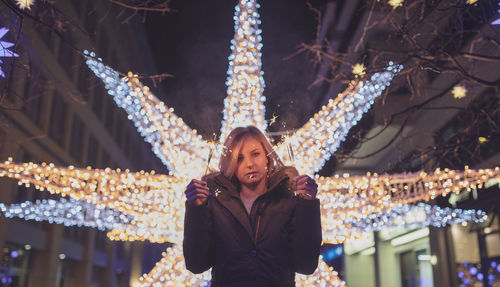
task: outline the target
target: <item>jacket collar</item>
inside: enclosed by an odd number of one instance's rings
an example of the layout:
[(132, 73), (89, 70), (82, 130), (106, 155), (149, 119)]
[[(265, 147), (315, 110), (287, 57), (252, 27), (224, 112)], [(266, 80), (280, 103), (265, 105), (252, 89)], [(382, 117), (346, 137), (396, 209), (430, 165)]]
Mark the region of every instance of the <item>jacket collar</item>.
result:
[[(245, 209), (241, 207), (241, 203), (239, 200), (238, 182), (230, 179), (219, 173), (208, 176), (207, 180), (212, 193), (215, 193), (215, 197), (224, 207), (230, 211), (247, 232), (251, 239), (253, 240), (253, 234), (249, 217)], [(298, 174), (297, 170), (293, 167), (284, 167), (270, 174), (266, 193), (274, 192), (281, 183), (287, 182)], [(286, 186), (290, 191), (290, 186)]]
[[(281, 168), (270, 175), (267, 184), (267, 189), (266, 193), (275, 190), (277, 186), (283, 182), (293, 178), (298, 175), (297, 170), (293, 167), (287, 166)], [(217, 173), (210, 177), (212, 177), (216, 185), (222, 188), (224, 192), (228, 192), (229, 195), (239, 197), (239, 186), (238, 182), (234, 179), (227, 178), (227, 177), (220, 173)]]

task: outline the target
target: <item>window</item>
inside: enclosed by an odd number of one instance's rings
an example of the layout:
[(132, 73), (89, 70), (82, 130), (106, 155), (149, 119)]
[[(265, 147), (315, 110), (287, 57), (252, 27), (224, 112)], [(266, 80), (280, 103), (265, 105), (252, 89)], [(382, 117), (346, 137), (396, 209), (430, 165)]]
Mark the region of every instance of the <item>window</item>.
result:
[(83, 63), (80, 67), (77, 80), (77, 86), (78, 90), (82, 93), (82, 96), (85, 101), (89, 101), (90, 99), (91, 89), (90, 85), (91, 73), (90, 69), (84, 64)]
[(105, 31), (103, 30), (101, 30), (98, 43), (98, 56), (104, 59), (106, 59), (108, 55), (108, 37)]
[(87, 1), (76, 0), (72, 0), (70, 1), (76, 13), (80, 18), (81, 16), (81, 12), (85, 9), (84, 7)]
[(111, 166), (110, 165), (110, 155), (106, 152), (103, 151), (102, 153), (102, 157), (100, 166), (103, 168)]
[(87, 3), (86, 12), (84, 16), (84, 26), (88, 33), (89, 33), (92, 40), (95, 41), (96, 30), (97, 22), (97, 9), (95, 9), (91, 3)]
[(115, 142), (119, 145), (121, 145), (123, 141), (122, 142), (123, 132), (123, 127), (124, 129), (123, 123), (124, 119), (120, 116), (119, 118), (116, 118), (115, 131), (114, 135), (115, 139)]
[[(102, 113), (103, 99), (102, 101), (103, 96), (102, 93), (98, 92), (97, 92), (93, 94), (92, 101), (92, 109), (98, 118), (100, 118), (102, 117)], [(99, 90), (101, 90), (100, 88)]]
[(74, 73), (74, 58), (73, 51), (68, 42), (71, 43), (73, 42), (71, 38), (71, 34), (67, 32), (63, 36), (66, 41), (61, 41), (60, 44), (59, 52), (58, 57), (58, 62), (63, 68), (67, 73), (69, 75), (70, 79), (73, 79)]
[[(49, 49), (52, 53), (54, 50), (57, 37), (55, 35), (52, 30), (55, 27), (54, 22), (54, 17), (50, 16), (49, 8), (44, 5), (34, 5), (34, 10), (35, 8), (34, 14), (37, 15), (44, 24), (34, 22), (35, 27), (34, 27), (37, 31), (41, 40), (46, 44)], [(49, 16), (45, 17), (43, 15), (49, 15)]]
[(84, 137), (85, 127), (83, 123), (79, 117), (75, 114), (74, 113), (73, 117), (71, 133), (70, 154), (77, 162), (81, 161), (83, 141)]
[(30, 66), (30, 70), (27, 74), (27, 78), (24, 91), (22, 110), (28, 118), (30, 118), (34, 123), (38, 124), (40, 119), (41, 99), (46, 93), (46, 86), (47, 80), (36, 66), (32, 64)]
[(53, 96), (52, 103), (51, 115), (49, 131), (49, 136), (53, 139), (59, 144), (62, 145), (63, 134), (64, 128), (66, 108), (66, 104), (63, 99), (57, 91)]
[(98, 143), (96, 139), (93, 134), (90, 134), (89, 136), (89, 140), (87, 158), (87, 165), (88, 165), (95, 168), (97, 165), (98, 144)]
[(114, 124), (115, 106), (113, 101), (109, 96), (107, 97), (106, 98), (106, 106), (105, 123), (104, 123), (106, 128), (110, 134), (114, 134), (114, 128), (113, 130)]

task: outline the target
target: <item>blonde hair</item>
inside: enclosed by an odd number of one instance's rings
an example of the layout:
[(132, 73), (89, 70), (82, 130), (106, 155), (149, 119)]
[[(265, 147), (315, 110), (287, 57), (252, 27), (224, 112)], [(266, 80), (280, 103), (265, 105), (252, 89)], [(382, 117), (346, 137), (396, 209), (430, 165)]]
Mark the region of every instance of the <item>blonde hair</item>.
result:
[(265, 152), (268, 159), (268, 175), (272, 173), (283, 166), (282, 162), (263, 133), (257, 128), (253, 126), (249, 126), (245, 127), (238, 127), (232, 130), (228, 136), (224, 144), (224, 151), (220, 160), (220, 172), (225, 176), (229, 178), (233, 177), (236, 171), (238, 162), (238, 157), (243, 143), (246, 138), (251, 137), (259, 141), (261, 144)]

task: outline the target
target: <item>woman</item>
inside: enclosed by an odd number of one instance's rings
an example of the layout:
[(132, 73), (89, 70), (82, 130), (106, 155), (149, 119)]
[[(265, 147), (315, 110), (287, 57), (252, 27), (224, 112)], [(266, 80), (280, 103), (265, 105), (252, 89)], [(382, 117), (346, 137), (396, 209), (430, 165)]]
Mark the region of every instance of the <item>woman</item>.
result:
[(220, 159), (220, 172), (208, 176), (201, 180), (193, 179), (184, 191), (187, 197), (185, 217), (183, 250), (187, 269), (195, 273), (200, 273), (212, 268), (212, 286), (295, 286), (295, 272), (311, 275), (317, 267), (321, 242), (320, 201), (316, 199), (317, 185), (313, 179), (306, 175), (297, 176), (297, 171), (292, 167), (284, 167), (282, 163), (263, 134), (254, 126), (236, 128), (229, 135), (225, 143), (225, 152)]

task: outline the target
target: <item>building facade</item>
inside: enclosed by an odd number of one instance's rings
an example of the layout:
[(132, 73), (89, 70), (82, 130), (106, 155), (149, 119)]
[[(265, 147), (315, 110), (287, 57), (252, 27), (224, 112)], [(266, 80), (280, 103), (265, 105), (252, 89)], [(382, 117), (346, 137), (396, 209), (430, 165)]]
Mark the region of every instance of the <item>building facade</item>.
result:
[[(131, 171), (152, 170), (164, 173), (168, 172), (154, 155), (149, 145), (145, 143), (123, 111), (117, 107), (99, 79), (95, 77), (85, 63), (82, 53), (79, 49), (94, 51), (103, 61), (117, 70), (125, 72), (132, 70), (146, 74), (154, 74), (155, 66), (151, 57), (140, 19), (133, 17), (125, 23), (121, 23), (120, 12), (127, 16), (128, 11), (123, 11), (104, 1), (74, 1), (58, 1), (52, 6), (38, 1), (30, 10), (21, 10), (5, 6), (0, 6), (0, 26), (9, 28), (9, 32), (3, 40), (16, 43), (13, 49), (20, 57), (4, 60), (3, 67), (7, 78), (0, 78), (0, 159), (5, 160), (10, 157), (17, 162), (53, 163), (62, 166), (130, 169)], [(83, 227), (71, 227), (43, 222), (8, 219), (2, 216), (0, 220), (0, 246), (3, 253), (0, 269), (0, 286), (129, 286), (146, 270), (142, 270), (143, 243), (111, 242), (105, 232)], [(19, 186), (12, 180), (0, 178), (0, 201), (5, 204), (59, 197), (29, 187)]]

